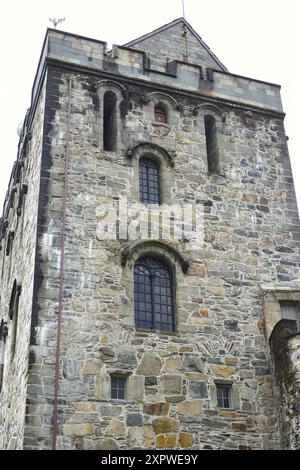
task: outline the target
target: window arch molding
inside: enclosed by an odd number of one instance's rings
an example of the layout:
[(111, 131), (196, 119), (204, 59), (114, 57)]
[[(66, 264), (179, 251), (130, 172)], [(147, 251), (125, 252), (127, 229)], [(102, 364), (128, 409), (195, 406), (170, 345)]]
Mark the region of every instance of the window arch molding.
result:
[(151, 240), (147, 241), (140, 241), (127, 245), (121, 252), (121, 265), (124, 266), (128, 265), (132, 269), (140, 257), (147, 256), (151, 256), (160, 258), (166, 262), (166, 263), (174, 273), (180, 269), (182, 273), (186, 274), (190, 265), (190, 261), (186, 258), (175, 248), (167, 243), (160, 240)]
[(175, 162), (176, 152), (174, 151), (169, 151), (158, 145), (148, 142), (139, 142), (132, 147), (127, 150), (126, 155), (129, 159), (138, 159), (143, 156), (151, 156), (161, 163), (164, 160), (167, 165), (173, 167), (175, 166)]
[(195, 116), (199, 115), (204, 116), (208, 114), (212, 115), (215, 119), (222, 123), (226, 123), (226, 116), (221, 109), (214, 105), (209, 103), (203, 103), (199, 105), (198, 105), (193, 109), (193, 113)]

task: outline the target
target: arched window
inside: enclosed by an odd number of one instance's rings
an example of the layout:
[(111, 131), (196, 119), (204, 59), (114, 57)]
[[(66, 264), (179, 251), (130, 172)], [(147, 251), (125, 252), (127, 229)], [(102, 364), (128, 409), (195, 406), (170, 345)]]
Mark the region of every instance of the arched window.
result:
[(217, 136), (216, 121), (214, 117), (210, 115), (206, 115), (204, 118), (205, 128), (207, 153), (208, 171), (211, 174), (218, 172), (219, 162), (219, 153), (217, 140)]
[(141, 202), (153, 204), (160, 204), (160, 172), (159, 163), (151, 158), (146, 157), (142, 157), (139, 162), (139, 187), (140, 198)]
[(167, 110), (160, 106), (155, 106), (154, 113), (155, 117), (155, 121), (166, 124), (167, 122)]
[(158, 258), (145, 256), (139, 259), (135, 265), (134, 270), (134, 299), (135, 321), (136, 328), (160, 330), (163, 331), (175, 331), (174, 296), (173, 276), (165, 263)]
[(103, 146), (104, 150), (109, 151), (115, 151), (117, 142), (117, 101), (116, 96), (112, 91), (107, 91), (104, 95), (103, 125)]

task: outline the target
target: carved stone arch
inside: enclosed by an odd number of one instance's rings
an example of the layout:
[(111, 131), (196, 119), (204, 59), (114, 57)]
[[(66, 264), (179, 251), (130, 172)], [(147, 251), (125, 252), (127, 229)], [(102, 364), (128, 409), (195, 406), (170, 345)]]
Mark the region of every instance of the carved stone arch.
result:
[(97, 85), (97, 89), (100, 90), (101, 88), (110, 89), (116, 89), (122, 93), (122, 94), (127, 91), (126, 87), (118, 82), (114, 80), (101, 80)]
[(190, 263), (190, 261), (183, 256), (177, 249), (165, 242), (158, 240), (150, 240), (146, 241), (140, 241), (127, 245), (121, 252), (121, 265), (124, 266), (128, 263), (133, 266), (137, 260), (141, 257), (146, 255), (159, 257), (166, 261), (170, 268), (174, 268), (174, 265), (179, 264), (181, 268), (183, 273), (187, 273)]
[(211, 115), (217, 119), (217, 120), (221, 120), (221, 122), (225, 123), (226, 119), (226, 117), (222, 110), (216, 106), (212, 104), (208, 103), (204, 103), (199, 105), (198, 105), (193, 109), (193, 113), (196, 117), (199, 113), (203, 116), (208, 115), (206, 114)]
[(161, 160), (161, 158), (165, 159), (168, 164), (172, 167), (174, 167), (174, 159), (177, 153), (173, 151), (168, 151), (159, 145), (148, 142), (139, 142), (132, 147), (127, 150), (126, 155), (128, 158), (132, 159), (136, 157), (138, 158), (142, 156), (151, 155)]
[(174, 98), (170, 95), (166, 93), (162, 92), (154, 91), (156, 92), (153, 92), (148, 95), (154, 103), (156, 105), (168, 103), (170, 107), (171, 106), (176, 110), (179, 105), (179, 104), (175, 98)]

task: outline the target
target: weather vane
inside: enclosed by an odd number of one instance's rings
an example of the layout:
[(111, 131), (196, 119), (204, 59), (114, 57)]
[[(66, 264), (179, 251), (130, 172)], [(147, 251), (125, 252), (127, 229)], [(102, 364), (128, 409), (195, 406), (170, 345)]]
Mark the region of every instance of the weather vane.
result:
[(53, 18), (49, 18), (49, 21), (53, 23), (54, 27), (55, 30), (57, 26), (60, 23), (64, 22), (66, 20), (65, 16), (64, 18), (58, 18), (60, 19)]

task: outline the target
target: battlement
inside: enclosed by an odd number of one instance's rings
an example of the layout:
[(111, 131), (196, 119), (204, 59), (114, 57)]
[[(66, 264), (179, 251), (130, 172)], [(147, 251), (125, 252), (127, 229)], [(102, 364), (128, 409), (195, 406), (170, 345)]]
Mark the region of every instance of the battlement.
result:
[(280, 94), (280, 86), (214, 69), (198, 64), (190, 63), (179, 60), (166, 61), (165, 66), (159, 67), (152, 63), (151, 58), (145, 51), (127, 47), (115, 45), (108, 51), (106, 42), (80, 36), (48, 28), (33, 89), (33, 99), (37, 91), (42, 72), (46, 63), (55, 62), (74, 68), (86, 69), (95, 73), (100, 72), (149, 83), (176, 89), (181, 92), (195, 93), (213, 99), (226, 101), (235, 104), (262, 109), (266, 111), (281, 113), (283, 112)]

